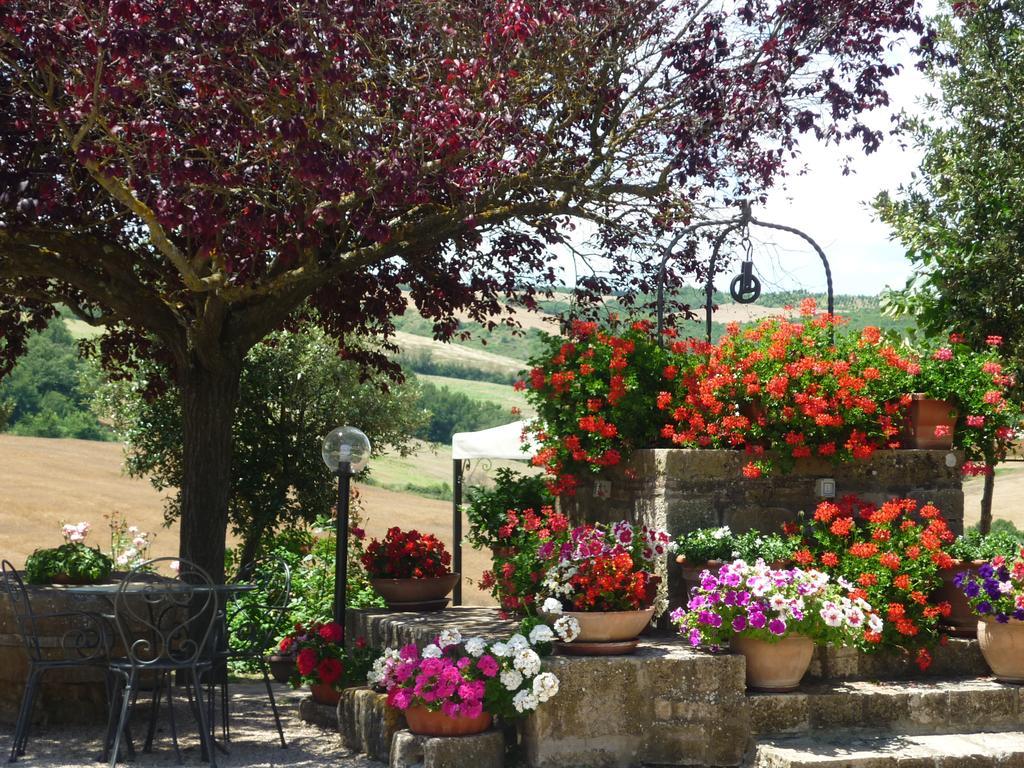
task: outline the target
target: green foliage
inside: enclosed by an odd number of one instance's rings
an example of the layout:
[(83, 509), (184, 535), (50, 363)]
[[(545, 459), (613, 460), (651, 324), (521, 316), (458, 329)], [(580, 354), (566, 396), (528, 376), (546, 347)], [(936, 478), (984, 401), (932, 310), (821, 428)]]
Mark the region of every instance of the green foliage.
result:
[(37, 549), (27, 558), (25, 566), (26, 580), (33, 584), (52, 584), (55, 577), (62, 577), (73, 583), (102, 583), (109, 579), (113, 565), (112, 559), (100, 552), (99, 548), (92, 548), (80, 543), (66, 543), (58, 547), (46, 549)]
[(983, 534), (976, 528), (968, 530), (951, 544), (948, 550), (949, 555), (958, 560), (968, 562), (975, 560), (990, 560), (999, 555), (1011, 559), (1015, 557), (1024, 543), (1024, 532), (1019, 531), (1009, 522), (1009, 527), (1014, 530), (994, 530), (988, 534)]
[(422, 382), (420, 386), (419, 407), (429, 413), (429, 421), (415, 430), (415, 436), (426, 441), (447, 444), (454, 433), (464, 431), (474, 431), (501, 425), (509, 422), (509, 415), (502, 407), (494, 403), (475, 400), (462, 393), (454, 392), (446, 386), (438, 387), (428, 382)]
[(736, 539), (728, 526), (701, 528), (681, 535), (677, 541), (677, 556), (683, 556), (686, 562), (693, 564), (701, 564), (711, 560), (727, 561), (732, 559)]
[(539, 512), (542, 507), (552, 505), (555, 500), (548, 489), (543, 475), (524, 475), (509, 468), (500, 468), (494, 472), (494, 487), (475, 487), (469, 491), (467, 513), (470, 529), (466, 538), (474, 548), (499, 547), (508, 545), (507, 537), (502, 537), (498, 531), (508, 522), (506, 513), (510, 510), (520, 511), (530, 509)]
[(763, 559), (767, 564), (784, 563), (790, 560), (795, 551), (795, 542), (776, 533), (762, 534), (754, 530), (735, 536), (732, 556), (745, 560), (748, 564), (753, 564), (759, 559)]
[(98, 378), (97, 370), (80, 357), (78, 344), (68, 331), (63, 320), (55, 318), (46, 329), (30, 338), (27, 352), (17, 363), (9, 376), (0, 383), (0, 429), (8, 429), (14, 434), (27, 436), (108, 440), (112, 438), (110, 430), (102, 426), (88, 406)]
[[(396, 384), (379, 374), (364, 377), (358, 365), (338, 356), (338, 343), (313, 325), (304, 325), (297, 331), (280, 331), (252, 348), (244, 361), (240, 396), (233, 429), (234, 447), (229, 517), (233, 532), (243, 540), (242, 562), (252, 562), (261, 551), (261, 539), (266, 533), (311, 522), (330, 513), (335, 502), (336, 484), (321, 461), (320, 444), (324, 434), (342, 423), (356, 425), (368, 434), (376, 452), (392, 448), (404, 454), (409, 448), (410, 436), (426, 418), (416, 404), (417, 392), (414, 383)], [(147, 400), (150, 383), (165, 375), (152, 361), (139, 361), (139, 369), (127, 380), (109, 382), (99, 390), (96, 407), (112, 424), (127, 446), (126, 466), (133, 476), (148, 476), (159, 491), (174, 489), (164, 513), (168, 521), (179, 517), (181, 499), (183, 424), (179, 394), (176, 389)]]
[(935, 52), (925, 71), (939, 93), (924, 100), (927, 116), (907, 121), (906, 126), (915, 144), (924, 152), (920, 170), (894, 194), (881, 193), (874, 206), (904, 246), (915, 271), (903, 289), (885, 294), (883, 306), (890, 314), (916, 317), (919, 327), (928, 334), (938, 336), (953, 331), (963, 334), (969, 344), (980, 348), (987, 336), (1001, 335), (1019, 376), (1024, 370), (1024, 327), (1020, 322), (1020, 309), (1024, 304), (1024, 273), (1019, 269), (1021, 236), (1024, 231), (1024, 178), (1019, 171), (1024, 163), (1024, 114), (1019, 107), (1024, 97), (1024, 4), (1019, 0), (962, 4), (955, 18), (947, 14), (934, 19)]

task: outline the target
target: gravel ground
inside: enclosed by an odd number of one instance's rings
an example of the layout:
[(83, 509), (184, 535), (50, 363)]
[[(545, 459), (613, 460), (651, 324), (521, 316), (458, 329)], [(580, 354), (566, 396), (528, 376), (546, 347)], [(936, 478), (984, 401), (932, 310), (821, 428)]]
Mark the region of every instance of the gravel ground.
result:
[[(306, 693), (275, 685), (275, 694), (281, 713), (288, 749), (280, 747), (270, 708), (262, 685), (243, 683), (231, 686), (232, 710), (230, 754), (217, 753), (218, 766), (262, 768), (289, 766), (316, 768), (326, 765), (338, 768), (385, 768), (381, 763), (350, 753), (341, 746), (338, 734), (306, 724), (298, 718), (298, 703)], [(30, 768), (70, 768), (77, 765), (95, 768), (101, 750), (102, 726), (51, 726), (33, 728), (25, 754), (17, 763)], [(140, 768), (177, 764), (167, 721), (167, 710), (163, 707), (160, 728), (151, 753), (137, 752), (134, 764)], [(175, 710), (183, 761), (185, 766), (202, 764), (195, 725), (187, 706), (180, 704)], [(133, 717), (133, 731), (137, 751), (144, 739), (147, 708), (140, 699), (137, 709), (138, 718)], [(13, 731), (13, 726), (3, 726), (0, 758), (6, 760)]]

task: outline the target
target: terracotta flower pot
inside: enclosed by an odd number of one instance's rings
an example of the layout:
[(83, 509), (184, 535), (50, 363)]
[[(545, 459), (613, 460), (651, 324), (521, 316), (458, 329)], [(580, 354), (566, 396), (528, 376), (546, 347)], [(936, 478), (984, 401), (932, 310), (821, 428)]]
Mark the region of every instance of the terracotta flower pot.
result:
[(700, 585), (700, 575), (704, 569), (710, 570), (713, 574), (717, 574), (724, 562), (720, 560), (711, 560), (706, 562), (694, 563), (684, 560), (680, 565), (682, 573), (682, 594), (675, 594), (670, 596), (670, 605), (675, 606), (685, 606), (689, 599), (691, 589)]
[(336, 690), (332, 685), (322, 684), (310, 684), (310, 688), (314, 701), (319, 704), (332, 705), (337, 705), (340, 699), (340, 691)]
[(389, 605), (393, 603), (419, 603), (439, 600), (445, 597), (453, 588), (460, 578), (460, 574), (452, 573), (439, 577), (391, 579), (385, 578), (374, 578), (370, 579), (372, 586), (384, 599)]
[[(956, 408), (950, 402), (926, 397), (923, 393), (912, 394), (911, 403), (907, 414), (902, 437), (903, 448), (939, 450), (947, 450), (952, 448), (954, 431), (958, 415)], [(936, 427), (946, 427), (946, 434), (936, 435)]]
[(593, 612), (575, 612), (567, 611), (562, 614), (576, 618), (580, 625), (580, 634), (573, 643), (618, 642), (635, 639), (650, 622), (654, 614), (654, 606), (649, 608), (635, 611)]
[(295, 670), (296, 660), (294, 655), (270, 654), (266, 659), (270, 673), (274, 680), (280, 683), (287, 683)]
[(807, 637), (797, 634), (791, 634), (774, 643), (742, 635), (734, 635), (731, 640), (731, 649), (745, 656), (746, 664), (746, 680), (748, 688), (765, 691), (783, 692), (796, 689), (810, 665), (814, 649), (814, 641)]
[(518, 550), (513, 546), (499, 546), (495, 547), (491, 547), (492, 560), (504, 559), (508, 559), (514, 556)]
[(1003, 682), (1024, 683), (1024, 622), (1013, 619), (1004, 624), (998, 622), (991, 618), (984, 618), (977, 621), (977, 632), (979, 644), (983, 657), (997, 679)]
[(946, 601), (950, 602), (951, 610), (950, 615), (942, 620), (943, 625), (955, 636), (972, 638), (976, 636), (977, 631), (978, 617), (971, 607), (966, 596), (961, 589), (956, 587), (954, 580), (957, 574), (967, 571), (976, 576), (978, 567), (984, 563), (983, 559), (967, 563), (956, 561), (954, 566), (938, 571), (944, 583), (931, 594), (931, 601), (936, 604)]
[(487, 730), (491, 726), (492, 718), (491, 713), (483, 712), (479, 717), (471, 718), (462, 716), (454, 718), (448, 716), (441, 711), (433, 712), (422, 706), (408, 708), (404, 713), (409, 730), (418, 735), (437, 736), (461, 736), (477, 734)]

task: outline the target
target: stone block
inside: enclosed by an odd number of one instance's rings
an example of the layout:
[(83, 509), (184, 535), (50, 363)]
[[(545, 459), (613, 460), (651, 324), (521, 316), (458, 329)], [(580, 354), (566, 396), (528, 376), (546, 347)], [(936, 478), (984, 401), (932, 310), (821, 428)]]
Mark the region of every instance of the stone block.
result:
[(502, 768), (504, 764), (504, 737), (500, 731), (490, 730), (480, 734), (456, 737), (436, 737), (416, 735), (407, 730), (399, 730), (394, 734), (389, 764), (390, 768)]
[(307, 696), (300, 700), (299, 709), (299, 717), (303, 721), (328, 730), (339, 731), (339, 726), (336, 705), (321, 704), (314, 701), (312, 696)]
[(396, 732), (406, 727), (405, 718), (401, 711), (387, 705), (385, 694), (378, 693), (366, 687), (344, 689), (338, 705), (337, 717), (343, 744), (350, 750), (367, 755), (382, 762), (388, 762), (393, 737)]

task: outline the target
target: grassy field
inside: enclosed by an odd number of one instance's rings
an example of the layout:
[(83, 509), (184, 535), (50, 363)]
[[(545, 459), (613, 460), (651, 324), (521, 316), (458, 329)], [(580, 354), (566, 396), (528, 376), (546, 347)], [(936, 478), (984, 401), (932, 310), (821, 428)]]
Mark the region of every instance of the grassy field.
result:
[(514, 407), (519, 408), (523, 415), (533, 415), (534, 411), (527, 403), (523, 394), (514, 390), (512, 386), (487, 382), (433, 375), (417, 374), (417, 378), (434, 384), (439, 387), (446, 387), (455, 392), (463, 393), (472, 399), (496, 403), (509, 412), (509, 420), (514, 421), (523, 416), (514, 416), (510, 411)]

